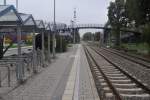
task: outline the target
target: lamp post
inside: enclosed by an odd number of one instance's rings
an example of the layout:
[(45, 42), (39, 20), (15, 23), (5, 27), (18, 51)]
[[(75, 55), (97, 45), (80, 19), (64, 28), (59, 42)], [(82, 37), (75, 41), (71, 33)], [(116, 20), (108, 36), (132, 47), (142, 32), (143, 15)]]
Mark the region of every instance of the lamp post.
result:
[(74, 22), (75, 21), (71, 20), (72, 31), (73, 35), (73, 42), (75, 45), (75, 33)]
[(4, 5), (6, 5), (6, 0), (4, 0)]
[(18, 0), (16, 0), (16, 8), (18, 12)]
[(56, 30), (56, 15), (55, 10), (56, 6), (55, 8), (56, 4), (56, 1), (54, 0), (54, 22), (53, 31), (54, 29), (53, 38), (53, 51), (52, 49), (53, 53), (53, 58), (55, 58), (55, 54), (56, 42), (55, 36)]

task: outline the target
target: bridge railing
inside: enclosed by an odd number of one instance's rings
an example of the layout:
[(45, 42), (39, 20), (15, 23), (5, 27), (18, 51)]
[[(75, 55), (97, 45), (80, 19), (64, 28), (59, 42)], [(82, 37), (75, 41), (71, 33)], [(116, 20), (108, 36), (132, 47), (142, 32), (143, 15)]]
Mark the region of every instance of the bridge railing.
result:
[(100, 24), (79, 24), (75, 25), (70, 25), (66, 27), (68, 28), (95, 28), (104, 27), (104, 25)]
[[(68, 29), (74, 29), (72, 28), (76, 29), (79, 29), (86, 28), (84, 29), (88, 28), (92, 28), (101, 29), (105, 29), (105, 27), (103, 24), (78, 24), (74, 25), (62, 26), (60, 27), (59, 25), (57, 28), (58, 30), (62, 30), (65, 29), (63, 30)], [(124, 32), (137, 33), (143, 33), (141, 31), (134, 28), (121, 28), (120, 31)], [(112, 30), (116, 30), (111, 28), (112, 27), (107, 27), (106, 29)]]

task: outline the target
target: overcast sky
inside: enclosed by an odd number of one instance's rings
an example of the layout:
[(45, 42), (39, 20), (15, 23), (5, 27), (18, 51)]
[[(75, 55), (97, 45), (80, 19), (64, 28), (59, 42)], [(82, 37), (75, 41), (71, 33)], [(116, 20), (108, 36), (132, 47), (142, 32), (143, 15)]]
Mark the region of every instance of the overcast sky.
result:
[[(102, 24), (106, 23), (107, 19), (107, 8), (109, 4), (110, 1), (113, 1), (111, 0), (56, 0), (56, 21), (59, 22), (70, 24), (70, 20), (73, 19), (73, 14), (74, 8), (76, 8), (77, 14), (77, 23), (83, 24), (85, 23), (89, 23)], [(35, 18), (36, 19), (41, 19), (43, 20), (52, 22), (53, 20), (53, 0), (18, 0), (19, 2), (19, 12), (22, 12), (32, 14)], [(14, 4), (15, 6), (15, 0), (7, 0), (7, 4)], [(0, 0), (1, 2), (2, 4), (2, 0)]]

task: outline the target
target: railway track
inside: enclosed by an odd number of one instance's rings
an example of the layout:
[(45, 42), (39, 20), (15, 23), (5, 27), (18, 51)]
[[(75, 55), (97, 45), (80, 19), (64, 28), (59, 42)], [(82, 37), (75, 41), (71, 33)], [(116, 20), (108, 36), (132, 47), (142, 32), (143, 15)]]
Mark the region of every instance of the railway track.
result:
[(146, 68), (149, 68), (150, 70), (150, 60), (139, 57), (138, 57), (131, 55), (130, 55), (126, 53), (121, 52), (117, 50), (112, 49), (102, 48), (102, 50), (105, 50), (111, 53), (115, 54), (128, 60), (138, 64)]
[[(130, 73), (136, 77), (146, 85), (147, 85), (147, 88), (148, 86), (150, 90), (150, 78), (149, 80), (150, 74), (150, 68), (148, 66), (150, 65), (145, 63), (144, 64), (146, 64), (144, 67), (143, 64), (140, 64), (138, 63), (144, 63), (142, 62), (141, 62), (135, 58), (129, 57), (129, 59), (126, 58), (118, 55), (115, 53), (111, 52), (107, 50), (101, 49), (103, 48), (98, 48), (91, 46), (90, 47), (95, 49), (100, 53), (104, 55), (105, 55), (106, 58), (110, 60), (118, 66), (120, 66), (120, 68), (122, 68), (126, 70)], [(133, 59), (136, 61), (132, 61)], [(130, 60), (131, 58), (132, 60)], [(148, 67), (145, 67), (146, 66)]]
[[(105, 50), (111, 53), (115, 54), (128, 60), (138, 64), (146, 68), (149, 68), (150, 70), (150, 59), (141, 57), (136, 55), (130, 54), (125, 52), (110, 48), (103, 48), (105, 47), (101, 48), (101, 50)], [(91, 46), (95, 45), (96, 48), (96, 44), (92, 43), (87, 43)], [(98, 46), (97, 48), (99, 48)]]
[(84, 46), (84, 49), (90, 66), (95, 82), (99, 96), (101, 100), (150, 100), (150, 89), (147, 87), (141, 82), (133, 76), (127, 72), (128, 71), (122, 69), (114, 63), (108, 59), (104, 55), (99, 53), (100, 52), (95, 49), (92, 49), (86, 46)]

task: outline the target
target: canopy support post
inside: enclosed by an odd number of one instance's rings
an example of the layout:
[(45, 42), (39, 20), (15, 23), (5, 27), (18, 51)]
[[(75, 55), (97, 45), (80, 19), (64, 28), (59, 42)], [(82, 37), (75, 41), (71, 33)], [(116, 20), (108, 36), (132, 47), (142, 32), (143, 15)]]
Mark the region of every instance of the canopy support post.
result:
[(36, 53), (35, 40), (35, 28), (33, 31), (33, 38), (32, 42), (33, 46), (33, 72), (36, 73), (37, 73), (37, 62)]
[(48, 62), (50, 63), (51, 62), (51, 58), (50, 47), (51, 44), (50, 41), (51, 43), (50, 38), (50, 32), (48, 32)]
[(45, 67), (45, 51), (44, 53), (45, 49), (45, 47), (44, 43), (45, 45), (44, 40), (44, 31), (42, 29), (42, 66)]
[(19, 82), (20, 83), (24, 82), (23, 81), (23, 76), (24, 78), (23, 73), (24, 73), (23, 70), (24, 72), (23, 67), (23, 62), (21, 61), (23, 61), (21, 57), (22, 57), (21, 52), (21, 27), (19, 26), (17, 26), (17, 36), (18, 50), (18, 62), (16, 74), (17, 74), (17, 79)]

